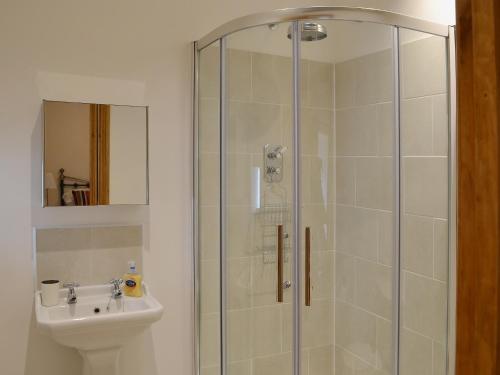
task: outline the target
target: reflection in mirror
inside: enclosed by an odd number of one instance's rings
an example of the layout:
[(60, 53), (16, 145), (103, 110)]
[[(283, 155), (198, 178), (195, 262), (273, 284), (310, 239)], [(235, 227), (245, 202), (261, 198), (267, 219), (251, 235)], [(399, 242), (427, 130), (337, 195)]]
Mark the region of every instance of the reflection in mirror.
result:
[(44, 101), (44, 206), (79, 206), (125, 204), (148, 204), (148, 192), (147, 107)]

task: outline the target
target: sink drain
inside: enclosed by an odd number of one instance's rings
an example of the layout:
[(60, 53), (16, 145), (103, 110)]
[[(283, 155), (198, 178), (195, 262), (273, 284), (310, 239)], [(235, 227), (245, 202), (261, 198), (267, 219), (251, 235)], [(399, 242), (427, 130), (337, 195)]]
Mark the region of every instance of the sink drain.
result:
[(94, 313), (96, 314), (100, 313), (100, 308), (99, 307), (95, 307), (94, 309)]

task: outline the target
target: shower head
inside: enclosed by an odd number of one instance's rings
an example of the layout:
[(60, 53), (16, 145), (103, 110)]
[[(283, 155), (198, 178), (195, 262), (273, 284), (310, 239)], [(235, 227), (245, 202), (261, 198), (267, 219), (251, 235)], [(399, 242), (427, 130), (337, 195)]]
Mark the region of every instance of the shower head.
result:
[[(327, 38), (327, 32), (326, 27), (318, 23), (312, 22), (302, 22), (301, 25), (301, 41), (318, 41)], [(292, 37), (292, 25), (288, 29), (287, 36), (290, 40)]]

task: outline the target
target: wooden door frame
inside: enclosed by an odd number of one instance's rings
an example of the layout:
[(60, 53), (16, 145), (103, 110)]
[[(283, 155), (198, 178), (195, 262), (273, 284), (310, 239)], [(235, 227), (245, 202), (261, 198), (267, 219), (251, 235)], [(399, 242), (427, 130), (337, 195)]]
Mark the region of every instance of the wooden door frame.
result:
[(457, 47), (458, 135), (457, 139), (458, 153), (458, 221), (456, 347), (456, 375), (500, 375), (500, 186), (499, 162), (500, 158), (500, 104), (499, 97), (500, 61), (500, 4), (498, 0), (456, 0), (457, 20)]
[(111, 110), (110, 105), (106, 105), (100, 104), (98, 107), (99, 118), (98, 137), (98, 205), (109, 205), (110, 164), (110, 122)]

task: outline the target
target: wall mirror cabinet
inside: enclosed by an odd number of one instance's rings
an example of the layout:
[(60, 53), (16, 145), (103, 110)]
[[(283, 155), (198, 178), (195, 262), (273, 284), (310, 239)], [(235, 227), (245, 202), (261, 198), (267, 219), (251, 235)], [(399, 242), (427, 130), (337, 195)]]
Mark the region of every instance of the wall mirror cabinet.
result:
[(118, 105), (44, 101), (43, 105), (44, 113), (43, 206), (80, 206), (134, 204), (148, 204), (148, 107)]

